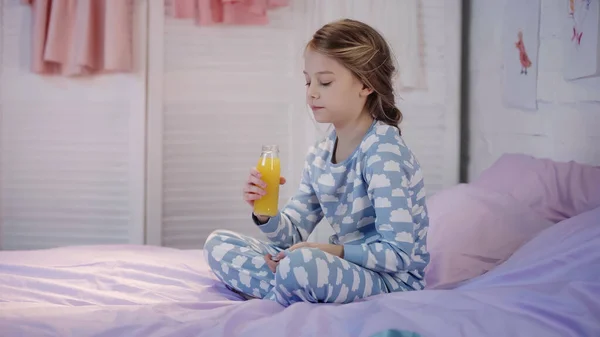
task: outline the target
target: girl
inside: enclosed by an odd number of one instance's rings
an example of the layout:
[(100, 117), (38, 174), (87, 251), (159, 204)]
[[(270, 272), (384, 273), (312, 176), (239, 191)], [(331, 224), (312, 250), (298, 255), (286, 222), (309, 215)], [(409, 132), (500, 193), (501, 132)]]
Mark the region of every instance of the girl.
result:
[[(333, 124), (334, 128), (328, 137), (308, 150), (299, 191), (278, 214), (271, 218), (253, 214), (252, 219), (268, 239), (268, 243), (220, 229), (211, 234), (205, 244), (206, 258), (215, 275), (231, 288), (250, 297), (273, 300), (285, 306), (301, 301), (309, 302), (346, 303), (373, 295), (399, 291), (419, 290), (424, 288), (424, 270), (430, 259), (426, 246), (428, 219), (422, 170), (411, 150), (405, 145), (398, 127), (403, 115), (395, 105), (392, 78), (395, 70), (388, 44), (376, 30), (362, 22), (346, 19), (326, 24), (314, 34), (305, 51), (306, 100), (318, 122)], [(265, 184), (254, 168), (244, 189), (244, 199), (251, 205), (264, 194)], [(305, 242), (315, 227), (324, 216), (335, 231), (327, 244)]]

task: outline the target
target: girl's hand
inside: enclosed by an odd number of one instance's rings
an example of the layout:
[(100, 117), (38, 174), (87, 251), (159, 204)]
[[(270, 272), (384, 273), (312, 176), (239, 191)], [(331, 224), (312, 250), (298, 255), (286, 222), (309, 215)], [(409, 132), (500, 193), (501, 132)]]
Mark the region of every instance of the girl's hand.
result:
[[(256, 168), (252, 168), (246, 183), (243, 189), (243, 193), (244, 201), (252, 207), (254, 206), (254, 201), (259, 199), (266, 194), (265, 187), (266, 189), (266, 184), (261, 178), (260, 174)], [(280, 177), (280, 183), (281, 185), (285, 184), (286, 180), (284, 177)]]
[[(279, 260), (275, 261), (273, 260), (273, 256), (270, 254), (268, 254), (264, 256), (264, 258), (270, 270), (274, 273), (276, 272), (276, 269), (279, 263)], [(277, 256), (281, 255), (283, 253), (279, 253)]]

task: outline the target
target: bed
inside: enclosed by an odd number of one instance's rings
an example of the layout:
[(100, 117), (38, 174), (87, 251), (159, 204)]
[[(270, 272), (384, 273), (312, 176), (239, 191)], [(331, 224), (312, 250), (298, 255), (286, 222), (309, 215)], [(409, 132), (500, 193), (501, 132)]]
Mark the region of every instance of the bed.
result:
[(568, 214), (535, 234), (489, 271), (454, 284), (412, 292), (379, 295), (346, 305), (297, 303), (285, 309), (274, 302), (259, 300), (245, 300), (220, 284), (208, 269), (201, 250), (182, 250), (163, 247), (127, 245), (77, 246), (28, 251), (0, 251), (0, 336), (86, 336), (105, 337), (128, 336), (229, 336), (363, 336), (367, 337), (486, 336), (600, 337), (600, 205), (574, 215)]

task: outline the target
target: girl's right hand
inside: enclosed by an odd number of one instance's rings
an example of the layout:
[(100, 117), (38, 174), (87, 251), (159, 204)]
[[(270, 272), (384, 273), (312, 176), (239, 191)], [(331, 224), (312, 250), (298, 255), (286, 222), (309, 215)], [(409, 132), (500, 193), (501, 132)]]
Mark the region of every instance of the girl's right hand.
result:
[[(254, 206), (254, 201), (259, 199), (266, 194), (265, 187), (266, 189), (266, 184), (261, 178), (261, 174), (256, 168), (252, 168), (250, 172), (249, 176), (243, 190), (244, 201), (252, 207)], [(280, 177), (280, 183), (281, 185), (285, 184), (286, 180), (284, 177)]]

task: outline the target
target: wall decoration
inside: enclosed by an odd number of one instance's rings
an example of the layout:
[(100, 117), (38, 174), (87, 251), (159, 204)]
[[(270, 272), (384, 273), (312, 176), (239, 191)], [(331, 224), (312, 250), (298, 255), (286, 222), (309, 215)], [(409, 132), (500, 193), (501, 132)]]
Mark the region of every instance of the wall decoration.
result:
[(537, 81), (540, 10), (540, 0), (530, 0), (526, 1), (516, 0), (507, 0), (504, 15), (503, 44), (503, 97), (504, 105), (508, 107), (537, 110)]
[(565, 34), (566, 49), (564, 71), (564, 78), (570, 80), (587, 77), (600, 76), (600, 0), (569, 0), (568, 11), (566, 17), (568, 21)]
[(268, 12), (275, 9), (288, 6), (290, 0), (250, 0), (242, 1), (220, 0), (165, 0), (165, 4), (169, 9), (171, 16), (178, 19), (193, 19), (198, 26), (213, 26), (218, 24), (237, 25), (266, 25), (269, 23)]

